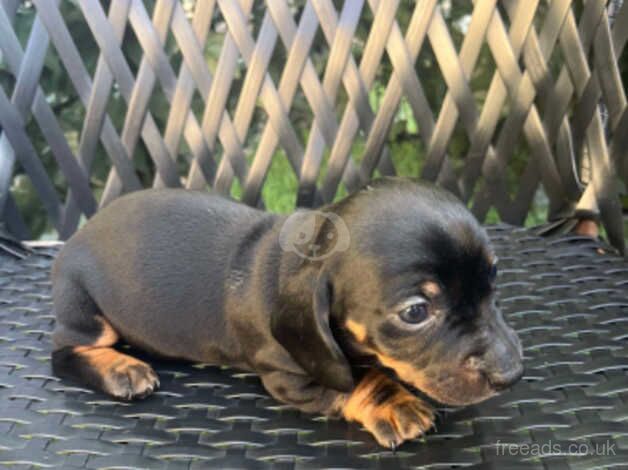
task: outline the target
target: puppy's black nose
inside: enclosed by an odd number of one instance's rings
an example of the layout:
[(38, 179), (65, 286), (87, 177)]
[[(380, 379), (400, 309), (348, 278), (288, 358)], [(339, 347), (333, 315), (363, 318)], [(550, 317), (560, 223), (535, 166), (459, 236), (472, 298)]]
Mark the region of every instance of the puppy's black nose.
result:
[(519, 365), (508, 371), (504, 373), (494, 373), (486, 374), (490, 385), (493, 389), (497, 391), (501, 391), (510, 387), (520, 380), (523, 375), (524, 371), (523, 365), (519, 364)]

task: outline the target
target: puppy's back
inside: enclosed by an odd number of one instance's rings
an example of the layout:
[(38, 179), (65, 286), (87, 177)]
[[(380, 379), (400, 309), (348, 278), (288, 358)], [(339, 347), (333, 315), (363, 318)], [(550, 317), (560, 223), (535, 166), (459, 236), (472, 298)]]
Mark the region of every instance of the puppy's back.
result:
[(239, 240), (255, 226), (272, 216), (219, 196), (195, 191), (160, 189), (136, 192), (118, 199), (98, 213), (68, 241), (60, 253), (53, 268), (53, 284), (76, 283), (84, 289), (102, 312), (128, 341), (142, 347), (176, 357), (204, 360), (212, 358), (200, 357), (213, 336), (225, 334), (221, 310), (224, 304), (224, 283), (230, 260), (239, 246)]

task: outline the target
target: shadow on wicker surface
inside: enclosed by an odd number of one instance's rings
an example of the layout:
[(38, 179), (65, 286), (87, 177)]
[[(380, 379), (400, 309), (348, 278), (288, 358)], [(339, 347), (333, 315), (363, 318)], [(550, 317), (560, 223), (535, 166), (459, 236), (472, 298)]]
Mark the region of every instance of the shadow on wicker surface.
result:
[(157, 394), (141, 402), (125, 404), (59, 380), (50, 374), (50, 333), (54, 320), (50, 304), (48, 271), (56, 249), (41, 249), (23, 261), (0, 259), (0, 466), (75, 468), (165, 468), (169, 469), (222, 468), (397, 468), (421, 466), (487, 468), (625, 468), (628, 456), (628, 264), (621, 258), (597, 252), (602, 246), (590, 240), (576, 237), (549, 240), (538, 238), (523, 230), (501, 226), (488, 228), (501, 261), (500, 294), (503, 311), (519, 333), (525, 348), (526, 376), (513, 390), (477, 406), (445, 412), (434, 430), (421, 440), (403, 445), (395, 455), (378, 447), (367, 433), (348, 423), (298, 413), (271, 400), (254, 375), (211, 367), (150, 360), (160, 375), (162, 387)]

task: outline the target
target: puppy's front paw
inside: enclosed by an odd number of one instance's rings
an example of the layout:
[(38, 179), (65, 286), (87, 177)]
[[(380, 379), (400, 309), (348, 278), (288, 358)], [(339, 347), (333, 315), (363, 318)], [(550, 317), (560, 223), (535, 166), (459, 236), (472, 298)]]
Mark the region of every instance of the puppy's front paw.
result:
[(364, 378), (348, 398), (343, 407), (342, 412), (346, 419), (359, 422), (370, 432), (381, 445), (393, 449), (405, 441), (414, 438), (423, 434), (433, 426), (434, 418), (433, 409), (427, 404), (407, 391), (404, 387), (378, 371), (371, 371)]
[(109, 392), (114, 396), (125, 400), (140, 399), (148, 396), (159, 387), (159, 380), (157, 375), (149, 365), (139, 361), (128, 361), (111, 368), (105, 378), (105, 383)]
[(84, 350), (79, 349), (75, 353), (80, 355), (90, 370), (84, 373), (98, 376), (101, 390), (117, 398), (128, 400), (146, 397), (159, 387), (159, 379), (151, 366), (135, 358), (119, 352), (111, 348), (95, 348)]

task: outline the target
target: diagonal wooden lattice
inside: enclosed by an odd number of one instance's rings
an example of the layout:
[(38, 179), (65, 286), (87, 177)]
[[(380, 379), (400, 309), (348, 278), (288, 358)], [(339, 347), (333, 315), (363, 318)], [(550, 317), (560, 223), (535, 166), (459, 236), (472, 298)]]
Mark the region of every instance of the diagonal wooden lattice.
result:
[[(13, 78), (9, 86), (0, 86), (0, 217), (19, 236), (29, 233), (14, 194), (8, 189), (14, 174), (27, 174), (50, 221), (62, 239), (75, 231), (82, 215), (88, 216), (120, 195), (147, 185), (216, 190), (225, 194), (236, 192), (248, 204), (264, 206), (263, 189), (274, 161), (285, 156), (296, 181), (295, 204), (312, 207), (333, 201), (344, 190), (352, 191), (377, 174), (387, 175), (401, 172), (389, 147), (390, 130), (404, 105), (411, 112), (422, 149), (409, 157), (421, 161), (414, 175), (443, 185), (467, 202), (479, 218), (484, 219), (493, 207), (504, 221), (523, 224), (540, 187), (549, 198), (549, 218), (568, 225), (580, 217), (600, 217), (613, 244), (624, 247), (618, 185), (628, 180), (628, 110), (618, 62), (628, 38), (628, 5), (613, 12), (612, 29), (605, 1), (470, 0), (468, 22), (459, 46), (448, 25), (447, 6), (435, 0), (413, 2), (408, 22), (398, 18), (403, 6), (399, 0), (345, 0), (338, 11), (333, 0), (288, 1), (208, 0), (194, 2), (110, 0), (107, 12), (97, 0), (79, 0), (76, 7), (99, 49), (97, 61), (91, 72), (71, 34), (59, 0), (33, 0), (35, 16), (24, 47), (14, 27), (18, 0), (5, 0), (0, 8), (0, 51), (3, 66)], [(68, 130), (53, 111), (42, 73), (46, 58), (55, 54), (85, 111), (77, 143), (68, 140)], [(429, 57), (447, 89), (439, 100), (427, 94), (420, 67)], [(53, 181), (32, 138), (33, 120), (65, 181)], [(89, 179), (99, 152), (104, 152), (111, 167), (106, 181), (96, 193)], [(473, 82), (484, 49), (492, 64), (490, 84), (480, 91)], [(146, 152), (154, 169), (150, 182), (137, 173), (137, 152)], [(115, 97), (127, 109), (122, 123), (116, 122), (108, 108)], [(154, 114), (152, 102), (159, 94), (169, 107), (165, 119)], [(124, 41), (135, 41), (142, 52), (137, 62), (130, 61)], [(215, 65), (208, 66), (207, 43), (220, 39)], [(450, 146), (456, 135), (467, 143), (455, 156)], [(518, 145), (528, 149), (524, 163), (514, 155)], [(292, 115), (305, 109), (307, 120), (295, 120)], [(375, 104), (372, 93), (382, 90)]]

